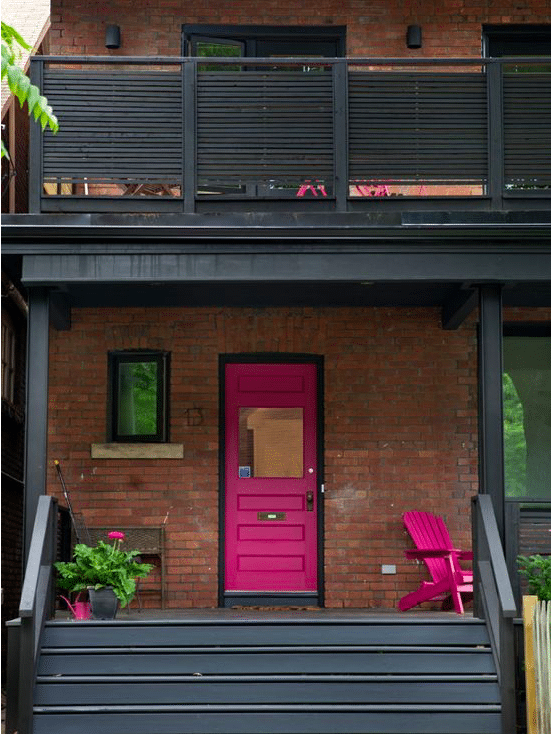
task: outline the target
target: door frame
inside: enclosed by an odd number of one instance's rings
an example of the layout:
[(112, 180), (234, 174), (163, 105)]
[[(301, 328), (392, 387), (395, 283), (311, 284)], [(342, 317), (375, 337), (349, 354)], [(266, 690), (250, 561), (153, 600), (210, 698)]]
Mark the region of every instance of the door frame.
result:
[[(291, 353), (257, 353), (219, 354), (219, 574), (218, 603), (220, 607), (228, 606), (232, 599), (225, 592), (225, 374), (225, 366), (232, 363), (257, 364), (269, 363), (274, 364), (315, 364), (316, 371), (317, 414), (316, 418), (317, 488), (317, 592), (314, 605), (324, 607), (324, 436), (324, 359), (322, 355)], [(310, 605), (313, 598), (311, 594), (288, 594), (275, 592), (270, 594), (246, 594), (246, 603), (255, 606), (300, 604), (301, 599)], [(238, 600), (233, 596), (233, 603), (244, 603), (244, 595), (240, 595)]]
[(182, 37), (181, 44), (182, 56), (190, 56), (191, 44), (194, 37), (201, 37), (213, 40), (231, 40), (243, 43), (245, 50), (244, 56), (256, 56), (256, 41), (277, 41), (334, 42), (337, 51), (336, 56), (341, 57), (345, 55), (346, 39), (346, 26), (334, 26), (330, 25), (318, 26), (243, 25), (237, 24), (212, 24), (186, 23), (182, 26)]

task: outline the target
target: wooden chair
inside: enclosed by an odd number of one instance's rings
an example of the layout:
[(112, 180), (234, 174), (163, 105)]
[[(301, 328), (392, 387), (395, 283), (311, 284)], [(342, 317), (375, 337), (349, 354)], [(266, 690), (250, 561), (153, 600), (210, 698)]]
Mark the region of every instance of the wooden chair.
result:
[(464, 552), (454, 548), (448, 531), (443, 519), (428, 512), (413, 511), (403, 514), (403, 522), (417, 548), (416, 550), (405, 550), (405, 558), (423, 560), (433, 580), (422, 582), (420, 588), (400, 599), (398, 606), (403, 612), (425, 601), (444, 599), (442, 608), (447, 608), (451, 597), (456, 613), (461, 614), (464, 612), (462, 595), (466, 595), (466, 600), (473, 597), (473, 575), (471, 571), (462, 570), (458, 560), (472, 560), (473, 554), (469, 551)]

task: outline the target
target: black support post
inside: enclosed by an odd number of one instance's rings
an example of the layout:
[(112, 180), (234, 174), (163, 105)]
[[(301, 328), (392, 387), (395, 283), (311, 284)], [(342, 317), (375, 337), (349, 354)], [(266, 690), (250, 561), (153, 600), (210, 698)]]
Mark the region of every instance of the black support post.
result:
[[(43, 179), (43, 150), (42, 145), (43, 135), (40, 124), (31, 117), (29, 135), (30, 135), (29, 150), (29, 179), (28, 183), (29, 199), (29, 213), (35, 214), (41, 212), (41, 203)], [(35, 85), (41, 90), (43, 89), (43, 64), (41, 60), (31, 59), (30, 74), (31, 83)]]
[(196, 179), (197, 149), (196, 143), (197, 139), (196, 130), (196, 105), (197, 67), (194, 60), (186, 60), (183, 64), (183, 88), (184, 110), (184, 146), (183, 169), (184, 197), (184, 213), (195, 213)]
[(505, 511), (504, 506), (504, 443), (503, 432), (502, 353), (503, 346), (502, 329), (502, 289), (500, 285), (484, 285), (479, 287), (479, 342), (478, 346), (479, 366), (479, 440), (480, 454), (479, 465), (480, 493), (490, 495), (492, 500), (502, 544), (504, 544)]
[(487, 99), (488, 121), (488, 190), (491, 200), (491, 208), (501, 209), (503, 205), (504, 177), (504, 141), (503, 118), (503, 93), (502, 66), (500, 62), (496, 62), (487, 64)]
[(24, 522), (24, 566), (26, 565), (39, 496), (45, 494), (46, 483), (48, 380), (49, 320), (49, 295), (46, 287), (29, 288), (27, 351), (27, 382), (25, 453), (25, 493)]
[(336, 210), (342, 212), (347, 211), (348, 193), (348, 66), (346, 62), (334, 62), (333, 67), (333, 125), (334, 147), (334, 180), (336, 204)]

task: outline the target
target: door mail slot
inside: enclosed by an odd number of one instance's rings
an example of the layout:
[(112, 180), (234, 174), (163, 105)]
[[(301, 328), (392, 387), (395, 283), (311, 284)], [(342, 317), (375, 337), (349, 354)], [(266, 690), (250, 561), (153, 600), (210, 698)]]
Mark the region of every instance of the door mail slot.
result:
[(259, 521), (269, 521), (286, 520), (286, 512), (258, 512), (257, 517)]

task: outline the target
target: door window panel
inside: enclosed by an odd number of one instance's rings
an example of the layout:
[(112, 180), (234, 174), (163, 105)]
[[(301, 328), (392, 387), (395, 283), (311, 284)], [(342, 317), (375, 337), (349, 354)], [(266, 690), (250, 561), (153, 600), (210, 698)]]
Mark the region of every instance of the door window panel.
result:
[(246, 407), (239, 409), (239, 477), (244, 478), (254, 477), (259, 478), (298, 478), (303, 476), (303, 408), (280, 408)]

